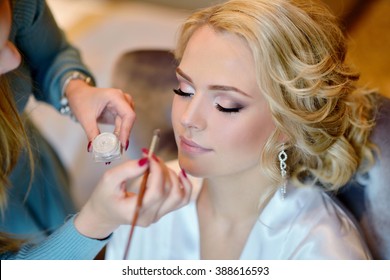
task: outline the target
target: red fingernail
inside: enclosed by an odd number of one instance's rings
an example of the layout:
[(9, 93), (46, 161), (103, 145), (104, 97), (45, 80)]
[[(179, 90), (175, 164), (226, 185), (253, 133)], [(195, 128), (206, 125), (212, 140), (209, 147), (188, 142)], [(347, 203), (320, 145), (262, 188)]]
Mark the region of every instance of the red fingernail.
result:
[(148, 159), (146, 156), (145, 158), (141, 158), (138, 162), (138, 165), (141, 167), (145, 165), (148, 161)]
[(129, 140), (126, 141), (125, 151), (127, 151), (129, 146)]
[(187, 178), (187, 175), (184, 169), (181, 169), (182, 173), (185, 178)]
[(145, 148), (142, 148), (141, 150), (144, 154), (148, 155), (149, 153), (149, 149)]
[(89, 141), (87, 147), (87, 152), (91, 152), (92, 148), (92, 141)]

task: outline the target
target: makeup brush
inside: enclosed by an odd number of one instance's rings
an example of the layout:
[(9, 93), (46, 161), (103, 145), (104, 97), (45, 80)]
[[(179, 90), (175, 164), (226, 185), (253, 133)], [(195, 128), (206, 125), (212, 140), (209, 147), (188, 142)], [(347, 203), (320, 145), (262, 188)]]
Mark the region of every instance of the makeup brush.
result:
[[(125, 260), (129, 251), (132, 238), (138, 218), (140, 210), (142, 207), (143, 199), (146, 189), (147, 182), (150, 171), (148, 167), (143, 176), (141, 184), (137, 199), (135, 212), (134, 213), (130, 232), (128, 240), (123, 258)], [(158, 144), (158, 143), (160, 136), (160, 129), (156, 129), (153, 131), (153, 135), (148, 154), (147, 156), (149, 160), (151, 159)]]

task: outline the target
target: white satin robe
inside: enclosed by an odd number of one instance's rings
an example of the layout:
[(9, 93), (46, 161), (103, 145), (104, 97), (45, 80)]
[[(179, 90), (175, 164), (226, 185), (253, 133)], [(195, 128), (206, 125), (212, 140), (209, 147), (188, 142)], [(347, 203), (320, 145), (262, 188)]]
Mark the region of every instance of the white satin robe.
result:
[[(275, 260), (298, 259), (370, 259), (371, 255), (355, 223), (349, 218), (349, 214), (322, 190), (318, 188), (296, 188), (288, 185), (286, 198), (282, 200), (279, 193), (275, 193), (260, 215), (252, 230), (239, 259), (260, 259)], [(193, 194), (191, 202), (186, 206), (163, 217), (156, 223), (146, 228), (136, 227), (127, 259), (165, 260), (174, 259), (178, 260), (185, 259), (193, 260), (200, 259), (200, 241), (199, 228), (196, 205), (196, 198), (202, 185), (202, 180), (194, 178), (193, 183)], [(121, 226), (113, 235), (107, 247), (106, 254), (106, 259), (122, 259), (130, 231), (130, 226)], [(178, 165), (176, 160), (171, 167), (178, 170)]]

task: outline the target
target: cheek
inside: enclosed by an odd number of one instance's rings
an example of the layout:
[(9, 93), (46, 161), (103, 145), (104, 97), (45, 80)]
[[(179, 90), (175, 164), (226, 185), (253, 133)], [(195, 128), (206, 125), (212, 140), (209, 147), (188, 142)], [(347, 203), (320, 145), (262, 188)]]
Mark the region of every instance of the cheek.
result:
[(257, 146), (260, 151), (263, 147), (270, 136), (275, 129), (275, 125), (273, 124), (272, 120), (264, 119), (264, 121), (253, 122), (252, 124), (248, 125), (247, 129), (247, 133), (242, 137), (244, 137), (243, 141), (250, 143), (248, 146)]
[(226, 127), (221, 133), (221, 143), (224, 143), (225, 149), (231, 148), (230, 153), (232, 157), (245, 158), (251, 161), (258, 161), (262, 150), (266, 142), (275, 129), (275, 126), (272, 120), (267, 116), (257, 116), (256, 118), (250, 117), (245, 121)]
[(171, 120), (173, 129), (176, 135), (177, 130), (179, 129), (181, 116), (182, 116), (185, 109), (184, 106), (183, 102), (179, 97), (175, 95), (173, 99), (171, 115)]

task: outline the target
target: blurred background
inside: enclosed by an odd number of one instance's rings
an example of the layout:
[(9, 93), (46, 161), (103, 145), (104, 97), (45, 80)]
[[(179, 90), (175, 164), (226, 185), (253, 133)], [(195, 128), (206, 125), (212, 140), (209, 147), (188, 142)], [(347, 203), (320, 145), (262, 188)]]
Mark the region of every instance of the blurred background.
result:
[[(65, 31), (70, 41), (80, 49), (83, 59), (95, 75), (99, 87), (110, 87), (112, 79), (112, 70), (119, 57), (127, 51), (139, 49), (170, 49), (174, 48), (177, 29), (192, 10), (222, 1), (212, 0), (148, 0), (142, 1), (120, 0), (47, 0), (58, 23)], [(340, 19), (348, 39), (350, 50), (348, 58), (361, 72), (361, 83), (371, 87), (378, 88), (383, 94), (390, 96), (390, 17), (390, 0), (324, 0)], [(31, 100), (28, 109), (34, 121), (58, 152), (68, 170), (72, 180), (73, 195), (78, 206), (82, 205), (103, 172), (110, 167), (102, 164), (94, 163), (91, 155), (86, 152), (87, 140), (80, 126), (67, 118), (59, 115), (55, 110), (46, 105)], [(133, 157), (135, 147), (130, 144), (130, 148), (120, 161), (113, 163), (111, 166)], [(112, 128), (102, 126), (101, 130), (112, 130)], [(145, 143), (146, 148), (150, 143)]]

